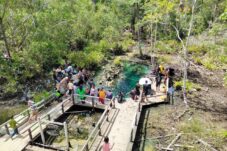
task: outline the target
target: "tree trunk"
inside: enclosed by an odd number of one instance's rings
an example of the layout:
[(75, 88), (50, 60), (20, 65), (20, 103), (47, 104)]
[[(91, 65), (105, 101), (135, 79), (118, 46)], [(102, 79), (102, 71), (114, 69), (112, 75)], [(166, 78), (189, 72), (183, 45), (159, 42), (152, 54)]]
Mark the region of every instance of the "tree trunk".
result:
[(5, 29), (3, 24), (3, 20), (4, 19), (0, 18), (0, 27), (2, 36), (5, 46), (7, 52), (8, 58), (11, 58), (10, 49), (8, 41), (5, 33)]

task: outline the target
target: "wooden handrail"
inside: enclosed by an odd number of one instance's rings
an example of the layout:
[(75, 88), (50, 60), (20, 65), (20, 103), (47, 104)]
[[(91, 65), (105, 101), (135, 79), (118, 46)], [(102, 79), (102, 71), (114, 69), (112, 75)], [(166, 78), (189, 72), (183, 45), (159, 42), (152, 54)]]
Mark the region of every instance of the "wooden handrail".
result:
[(106, 114), (110, 107), (110, 104), (114, 102), (112, 101), (116, 98), (113, 98), (110, 103), (109, 103), (107, 107), (100, 118), (96, 125), (96, 126), (92, 131), (89, 136), (85, 144), (81, 150), (81, 151), (85, 151), (89, 150), (90, 146), (89, 148), (89, 143), (92, 138), (93, 140), (91, 145), (93, 144), (94, 140), (97, 136), (93, 137), (91, 137), (95, 134), (96, 135), (95, 133), (99, 128), (100, 127), (102, 126), (103, 122), (105, 122), (106, 118), (107, 118), (108, 114)]
[[(16, 122), (18, 123), (24, 120), (24, 119), (29, 117), (29, 114), (28, 114), (30, 110), (28, 107), (27, 109), (26, 109), (20, 113), (14, 116), (15, 119), (20, 116), (23, 115), (24, 116), (24, 117), (20, 119), (17, 121)], [(52, 94), (45, 99), (35, 104), (35, 107), (36, 105), (38, 109), (42, 108), (44, 106), (43, 103), (46, 104), (50, 102), (46, 100), (48, 100), (54, 96), (54, 94)], [(4, 127), (9, 123), (9, 120), (0, 125), (0, 129)], [(25, 113), (27, 115), (25, 116), (24, 115)], [(42, 106), (39, 106), (40, 105)]]

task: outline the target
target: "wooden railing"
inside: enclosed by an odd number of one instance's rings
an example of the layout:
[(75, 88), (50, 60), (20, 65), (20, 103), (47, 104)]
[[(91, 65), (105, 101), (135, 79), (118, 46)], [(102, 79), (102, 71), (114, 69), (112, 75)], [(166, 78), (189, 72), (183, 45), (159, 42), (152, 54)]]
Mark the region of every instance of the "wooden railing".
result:
[[(29, 108), (20, 113), (14, 116), (15, 121), (18, 123), (18, 127), (22, 126), (25, 122), (27, 122), (30, 116), (30, 110)], [(35, 104), (35, 106), (36, 106), (38, 110), (40, 110), (44, 107), (49, 103), (55, 99), (55, 94), (50, 95), (48, 98), (47, 98)], [(1, 134), (2, 133), (10, 135), (8, 134), (10, 134), (9, 127), (9, 120), (4, 123), (0, 125)]]
[[(67, 107), (67, 109), (71, 106), (72, 106), (71, 98), (67, 98), (69, 99), (65, 99), (63, 102), (59, 104), (47, 113), (39, 118), (41, 121), (44, 120), (53, 121), (58, 117), (65, 112), (65, 107)], [(31, 134), (38, 128), (38, 121), (36, 121), (27, 128), (24, 130), (22, 130), (21, 134), (26, 133), (24, 132), (28, 132), (28, 134), (30, 138), (30, 140), (33, 140), (33, 136), (35, 135)]]
[[(109, 101), (107, 106), (105, 110), (97, 123), (95, 127), (90, 134), (86, 142), (82, 148), (81, 151), (89, 151), (92, 147), (92, 146), (94, 143), (97, 137), (97, 136), (101, 136), (103, 135), (101, 130), (105, 121), (108, 121), (109, 114), (108, 114), (112, 108), (113, 107), (114, 107), (114, 99), (116, 98), (113, 98), (113, 99)], [(111, 107), (110, 107), (112, 103), (113, 106)]]
[(136, 113), (135, 114), (134, 119), (131, 126), (131, 130), (130, 141), (133, 142), (135, 138), (136, 132), (140, 117), (141, 112), (141, 108), (142, 108), (140, 101), (138, 104), (138, 109)]

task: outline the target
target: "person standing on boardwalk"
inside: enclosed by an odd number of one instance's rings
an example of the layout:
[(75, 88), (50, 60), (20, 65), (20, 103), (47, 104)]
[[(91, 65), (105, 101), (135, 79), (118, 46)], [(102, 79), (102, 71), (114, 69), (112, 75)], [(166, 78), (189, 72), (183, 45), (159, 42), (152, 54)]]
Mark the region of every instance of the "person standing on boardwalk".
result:
[(175, 72), (173, 68), (168, 68), (167, 73), (166, 86), (167, 84), (167, 100), (168, 100), (170, 104), (174, 104), (174, 98), (173, 100), (174, 90), (174, 85), (173, 78), (175, 74)]
[(143, 91), (145, 100), (148, 101), (147, 96), (149, 93), (149, 91), (150, 87), (149, 89), (150, 84), (149, 86), (148, 81), (145, 81), (145, 84), (143, 86)]
[(30, 118), (29, 119), (29, 123), (33, 120), (37, 120), (38, 114), (38, 112), (35, 104), (34, 101), (33, 102), (30, 98), (28, 101), (28, 106), (30, 109), (32, 114)]
[(11, 139), (14, 135), (18, 135), (19, 134), (17, 126), (17, 122), (15, 120), (13, 116), (12, 116), (9, 122), (10, 128), (14, 129), (13, 130), (13, 133), (11, 135)]
[(160, 91), (160, 87), (162, 80), (162, 79), (164, 75), (163, 72), (164, 74), (164, 68), (161, 64), (156, 70), (156, 76), (155, 81), (156, 79), (156, 92), (159, 91)]
[(104, 102), (106, 97), (106, 93), (103, 88), (101, 88), (98, 93), (99, 97), (99, 99), (100, 103), (105, 104), (105, 102)]
[(114, 144), (113, 143), (112, 147), (110, 147), (109, 138), (106, 136), (104, 139), (104, 143), (102, 147), (102, 151), (109, 151), (113, 148)]

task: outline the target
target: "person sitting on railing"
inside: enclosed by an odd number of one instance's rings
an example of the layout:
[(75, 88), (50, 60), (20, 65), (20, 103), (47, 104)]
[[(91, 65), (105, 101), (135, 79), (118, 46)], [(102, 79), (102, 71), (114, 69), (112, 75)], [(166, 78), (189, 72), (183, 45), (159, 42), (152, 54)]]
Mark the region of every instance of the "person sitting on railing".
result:
[(17, 122), (15, 120), (13, 116), (12, 116), (9, 122), (10, 128), (14, 129), (13, 130), (13, 133), (11, 135), (11, 140), (14, 135), (18, 135), (19, 134), (17, 126)]
[(104, 102), (106, 97), (106, 93), (104, 89), (102, 88), (101, 88), (98, 93), (99, 95), (99, 102), (103, 104), (105, 104), (105, 102)]

